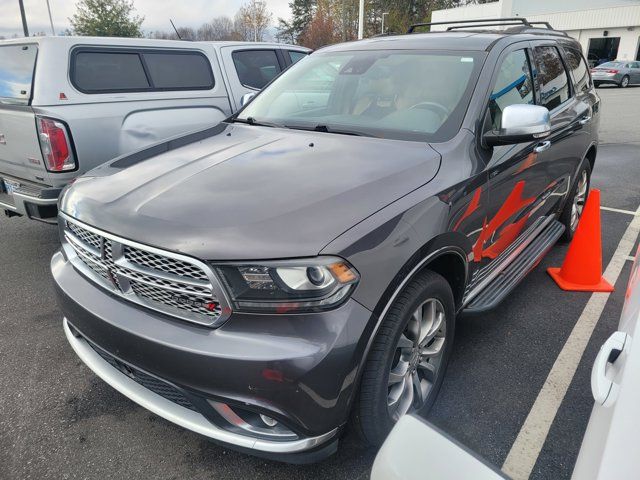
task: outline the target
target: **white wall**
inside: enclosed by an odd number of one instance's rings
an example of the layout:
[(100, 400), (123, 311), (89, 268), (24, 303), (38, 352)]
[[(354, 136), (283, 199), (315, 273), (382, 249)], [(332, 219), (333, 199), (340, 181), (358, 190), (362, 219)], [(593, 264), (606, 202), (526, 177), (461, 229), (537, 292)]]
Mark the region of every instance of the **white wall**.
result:
[[(494, 2), (494, 3), (471, 5), (449, 9), (437, 10), (432, 12), (432, 22), (447, 21), (466, 20), (488, 18), (495, 18), (504, 16), (501, 11), (502, 6), (502, 2)], [(446, 30), (447, 26), (433, 26), (432, 30)]]
[[(640, 0), (502, 0), (494, 3), (467, 6), (449, 9), (434, 11), (432, 17), (433, 22), (493, 18), (504, 18), (526, 14), (526, 18), (531, 21), (545, 21), (550, 23), (554, 28), (565, 31), (580, 41), (586, 54), (590, 38), (601, 38), (606, 29), (609, 37), (621, 37), (617, 58), (632, 60), (636, 58), (640, 33)], [(445, 30), (447, 26), (434, 26), (432, 30)]]
[[(638, 47), (640, 40), (640, 27), (630, 31), (625, 28), (616, 28), (608, 29), (608, 37), (620, 37), (617, 59), (624, 60), (635, 60)], [(603, 38), (603, 29), (587, 29), (585, 30), (578, 30), (566, 31), (569, 35), (578, 40), (581, 44), (586, 56), (587, 51), (588, 53), (589, 38)]]

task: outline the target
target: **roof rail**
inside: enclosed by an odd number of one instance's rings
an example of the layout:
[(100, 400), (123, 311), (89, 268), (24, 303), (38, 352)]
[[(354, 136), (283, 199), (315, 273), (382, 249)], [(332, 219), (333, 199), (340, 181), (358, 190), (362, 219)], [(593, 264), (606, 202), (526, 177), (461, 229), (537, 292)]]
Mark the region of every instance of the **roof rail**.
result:
[(550, 24), (549, 22), (543, 21), (533, 21), (528, 23), (531, 25), (544, 25), (547, 29), (551, 30), (555, 30)]
[[(419, 23), (411, 25), (406, 33), (410, 34), (414, 32), (416, 28), (437, 25), (466, 24), (483, 24), (480, 26), (499, 26), (504, 25), (504, 22), (511, 22), (511, 24), (521, 25), (529, 27), (533, 25), (522, 17), (512, 17), (508, 18), (477, 19), (471, 20), (449, 21)], [(543, 23), (541, 22), (533, 22), (536, 23)], [(483, 22), (490, 22), (486, 24)]]
[(471, 27), (475, 28), (480, 27), (489, 27), (498, 25), (503, 26), (522, 26), (522, 23), (518, 22), (507, 22), (498, 24), (492, 23), (488, 23), (469, 25), (455, 25), (447, 27), (446, 31), (451, 31), (459, 29), (463, 29)]

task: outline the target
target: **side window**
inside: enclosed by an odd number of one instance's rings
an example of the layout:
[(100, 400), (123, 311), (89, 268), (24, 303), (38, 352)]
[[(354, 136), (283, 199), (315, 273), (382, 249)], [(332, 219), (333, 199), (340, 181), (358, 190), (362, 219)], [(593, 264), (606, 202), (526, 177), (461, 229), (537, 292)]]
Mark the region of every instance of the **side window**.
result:
[(537, 78), (540, 88), (540, 104), (551, 110), (557, 107), (569, 99), (569, 90), (568, 77), (558, 51), (555, 46), (534, 47), (534, 54), (537, 71)]
[(243, 50), (234, 52), (233, 51), (232, 56), (237, 73), (241, 83), (243, 86), (256, 89), (261, 89), (281, 72), (281, 68), (274, 50)]
[(580, 52), (580, 51), (574, 48), (565, 46), (564, 49), (565, 49), (568, 66), (572, 74), (576, 91), (581, 91), (588, 90), (590, 86), (590, 79), (587, 67), (583, 57)]
[(288, 50), (288, 54), (293, 65), (294, 64), (307, 56), (307, 53), (296, 51)]
[(214, 81), (209, 61), (205, 55), (197, 52), (173, 53), (157, 52), (145, 52), (144, 57), (153, 85), (154, 89), (211, 89), (214, 85)]
[(74, 86), (85, 93), (92, 94), (115, 92), (127, 92), (212, 89), (214, 85), (214, 79), (208, 58), (203, 53), (192, 51), (162, 51), (142, 49), (120, 51), (91, 49), (72, 52), (71, 79)]
[(35, 45), (6, 45), (0, 47), (0, 104), (9, 103), (24, 104), (28, 104), (31, 96), (32, 84), (38, 47)]
[(82, 91), (88, 93), (97, 93), (113, 91), (142, 90), (150, 89), (150, 85), (144, 70), (141, 59), (138, 53), (118, 52), (102, 52), (93, 51), (89, 52), (80, 52), (75, 55), (72, 66), (72, 79), (75, 86)]
[(530, 66), (525, 50), (517, 50), (508, 54), (501, 64), (497, 79), (490, 97), (489, 109), (491, 124), (493, 129), (500, 129), (502, 113), (507, 106), (515, 104), (533, 104), (534, 100)]

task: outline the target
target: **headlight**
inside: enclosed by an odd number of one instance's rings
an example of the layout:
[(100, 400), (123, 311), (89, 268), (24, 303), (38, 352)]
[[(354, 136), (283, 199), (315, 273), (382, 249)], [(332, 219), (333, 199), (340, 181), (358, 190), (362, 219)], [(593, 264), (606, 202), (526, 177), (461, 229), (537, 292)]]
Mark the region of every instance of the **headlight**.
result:
[(294, 260), (274, 262), (262, 262), (228, 265), (214, 265), (223, 281), (237, 311), (244, 312), (300, 313), (326, 310), (337, 307), (346, 300), (358, 281), (359, 276), (355, 269), (344, 260), (333, 257), (320, 257), (313, 259)]

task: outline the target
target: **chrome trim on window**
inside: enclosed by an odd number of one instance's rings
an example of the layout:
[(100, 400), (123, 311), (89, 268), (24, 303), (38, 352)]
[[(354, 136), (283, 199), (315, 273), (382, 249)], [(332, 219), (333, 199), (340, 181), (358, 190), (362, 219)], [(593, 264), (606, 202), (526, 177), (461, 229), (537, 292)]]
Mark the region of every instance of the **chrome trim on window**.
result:
[(76, 270), (97, 284), (124, 299), (162, 313), (195, 323), (211, 327), (218, 327), (232, 314), (231, 305), (218, 278), (212, 268), (202, 261), (180, 254), (163, 250), (113, 235), (86, 224), (60, 212), (60, 226), (64, 253)]

